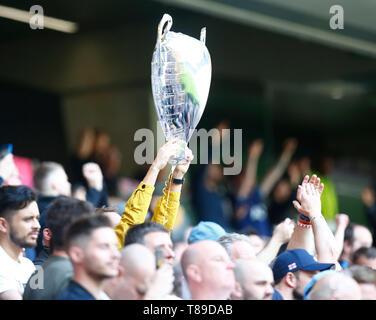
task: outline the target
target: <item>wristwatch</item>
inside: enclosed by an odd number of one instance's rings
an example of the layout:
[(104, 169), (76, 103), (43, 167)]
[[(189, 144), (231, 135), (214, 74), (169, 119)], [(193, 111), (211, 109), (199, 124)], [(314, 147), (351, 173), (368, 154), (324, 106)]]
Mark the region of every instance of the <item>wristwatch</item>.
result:
[(173, 178), (171, 179), (173, 184), (177, 184), (177, 185), (181, 184), (181, 186), (184, 182), (184, 178), (180, 179), (175, 178), (171, 177)]

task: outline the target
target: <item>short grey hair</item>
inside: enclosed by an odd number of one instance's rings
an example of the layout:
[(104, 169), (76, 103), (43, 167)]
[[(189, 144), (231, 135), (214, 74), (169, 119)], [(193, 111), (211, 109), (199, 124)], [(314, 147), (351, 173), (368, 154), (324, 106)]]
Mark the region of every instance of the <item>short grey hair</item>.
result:
[(364, 265), (353, 265), (341, 271), (345, 274), (351, 277), (356, 281), (359, 283), (372, 283), (376, 285), (376, 270)]
[(227, 233), (219, 238), (217, 241), (220, 244), (224, 247), (230, 257), (232, 256), (232, 244), (237, 241), (244, 241), (249, 243), (250, 244), (251, 244), (251, 240), (246, 235), (235, 233)]
[(38, 167), (36, 169), (34, 175), (34, 185), (36, 190), (42, 194), (49, 191), (49, 187), (50, 187), (48, 182), (49, 178), (55, 171), (60, 170), (64, 170), (63, 166), (61, 164), (54, 162), (50, 161), (47, 161), (40, 163)]

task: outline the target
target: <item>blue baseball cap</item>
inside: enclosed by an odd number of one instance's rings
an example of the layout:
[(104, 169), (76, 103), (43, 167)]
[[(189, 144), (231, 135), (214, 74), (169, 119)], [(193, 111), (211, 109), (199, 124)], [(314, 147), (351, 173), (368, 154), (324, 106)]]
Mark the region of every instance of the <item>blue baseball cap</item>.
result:
[(273, 274), (274, 276), (274, 280), (277, 281), (285, 276), (288, 272), (292, 272), (300, 270), (307, 271), (321, 271), (329, 269), (335, 265), (332, 263), (319, 263), (315, 260), (313, 256), (309, 254), (306, 250), (302, 249), (294, 249), (292, 250), (288, 250), (279, 255), (276, 259), (272, 267)]
[(189, 235), (188, 239), (188, 243), (190, 244), (198, 241), (207, 240), (211, 240), (216, 241), (222, 236), (226, 234), (226, 232), (219, 224), (212, 222), (206, 221), (202, 221), (192, 229)]

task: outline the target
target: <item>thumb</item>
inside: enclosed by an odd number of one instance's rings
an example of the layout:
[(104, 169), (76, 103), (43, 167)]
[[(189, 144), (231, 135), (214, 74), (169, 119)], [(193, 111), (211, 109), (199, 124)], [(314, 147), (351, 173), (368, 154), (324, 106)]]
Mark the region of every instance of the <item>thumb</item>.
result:
[(300, 211), (301, 210), (301, 206), (299, 202), (295, 200), (291, 203), (293, 203), (293, 205), (297, 211)]

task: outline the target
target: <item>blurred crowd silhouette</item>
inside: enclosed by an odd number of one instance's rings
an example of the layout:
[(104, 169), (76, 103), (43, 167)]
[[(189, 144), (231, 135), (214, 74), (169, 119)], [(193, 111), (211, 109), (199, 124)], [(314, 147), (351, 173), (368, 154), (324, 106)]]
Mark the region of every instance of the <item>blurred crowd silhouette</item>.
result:
[[(164, 144), (158, 151), (153, 163), (140, 176), (128, 177), (121, 175), (122, 156), (117, 146), (112, 144), (110, 135), (105, 131), (86, 127), (78, 138), (75, 152), (71, 156), (66, 167), (53, 161), (35, 160), (17, 156), (17, 146), (4, 145), (0, 161), (0, 264), (6, 266), (0, 273), (0, 299), (271, 299), (275, 300), (306, 299), (376, 299), (376, 250), (373, 246), (376, 226), (375, 186), (365, 186), (361, 194), (364, 211), (355, 213), (366, 217), (367, 225), (355, 223), (352, 218), (353, 212), (339, 213), (339, 199), (331, 173), (335, 164), (334, 159), (324, 154), (313, 157), (295, 154), (300, 144), (296, 137), (287, 138), (281, 146), (281, 151), (263, 176), (259, 173), (265, 142), (262, 138), (254, 138), (247, 146), (241, 173), (233, 176), (224, 174), (224, 164), (190, 164), (194, 156), (188, 147), (187, 158), (171, 172), (168, 161), (177, 149), (177, 142), (172, 140)], [(220, 146), (227, 135), (221, 135), (211, 141), (209, 151)], [(38, 265), (44, 270), (44, 288), (38, 288)], [(219, 132), (229, 126), (225, 120), (217, 125)], [(264, 285), (256, 286), (257, 276)]]

